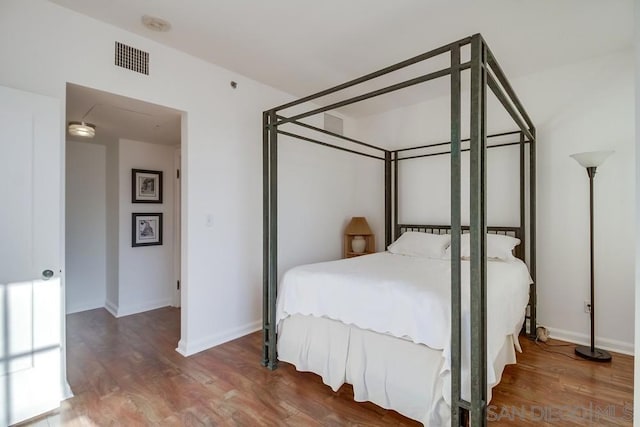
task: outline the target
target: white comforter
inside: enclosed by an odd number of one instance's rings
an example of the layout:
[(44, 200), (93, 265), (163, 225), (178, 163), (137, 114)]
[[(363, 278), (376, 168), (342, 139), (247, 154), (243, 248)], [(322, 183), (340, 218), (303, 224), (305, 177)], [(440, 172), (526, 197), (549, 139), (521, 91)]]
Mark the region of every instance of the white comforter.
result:
[[(443, 260), (397, 255), (386, 252), (343, 260), (300, 266), (286, 272), (280, 285), (277, 309), (277, 322), (295, 314), (310, 315), (332, 319), (361, 328), (402, 338), (443, 351), (444, 363), (442, 375), (448, 377), (450, 366), (450, 260)], [(492, 366), (507, 336), (518, 332), (523, 320), (531, 279), (525, 264), (518, 260), (510, 262), (493, 261), (487, 262), (487, 338), (488, 364), (487, 379), (490, 384), (497, 382)], [(469, 261), (462, 261), (463, 341), (463, 398), (469, 399), (468, 371), (469, 361)], [(445, 381), (444, 398), (449, 401), (449, 384)]]

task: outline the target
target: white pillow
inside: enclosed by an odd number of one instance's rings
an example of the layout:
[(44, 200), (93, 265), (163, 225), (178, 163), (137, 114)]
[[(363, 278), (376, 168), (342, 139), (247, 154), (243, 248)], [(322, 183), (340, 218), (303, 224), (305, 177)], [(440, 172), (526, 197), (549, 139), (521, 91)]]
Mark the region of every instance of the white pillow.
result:
[[(494, 259), (498, 259), (508, 261), (514, 260), (513, 249), (521, 243), (520, 239), (511, 236), (487, 233), (487, 258)], [(465, 258), (467, 259), (471, 257), (470, 248), (470, 234), (466, 233), (461, 236), (461, 258)], [(446, 251), (446, 255), (450, 257), (451, 249), (449, 246)]]
[(444, 258), (446, 249), (450, 243), (450, 235), (446, 234), (435, 234), (419, 232), (413, 232), (409, 231), (404, 233), (392, 244), (388, 248), (389, 252), (395, 254), (420, 257), (434, 258), (439, 259)]

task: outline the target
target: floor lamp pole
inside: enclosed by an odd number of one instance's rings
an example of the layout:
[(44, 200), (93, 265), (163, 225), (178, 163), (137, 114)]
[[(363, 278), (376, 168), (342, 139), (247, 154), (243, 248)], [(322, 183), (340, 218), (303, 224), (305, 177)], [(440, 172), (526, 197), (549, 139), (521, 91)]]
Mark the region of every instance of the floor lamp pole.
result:
[(590, 197), (590, 295), (590, 327), (591, 331), (590, 338), (590, 347), (582, 346), (577, 346), (575, 350), (576, 354), (586, 359), (590, 360), (606, 362), (611, 360), (611, 355), (607, 351), (595, 348), (595, 295), (594, 248), (594, 200), (593, 181), (597, 167), (586, 167), (589, 179)]

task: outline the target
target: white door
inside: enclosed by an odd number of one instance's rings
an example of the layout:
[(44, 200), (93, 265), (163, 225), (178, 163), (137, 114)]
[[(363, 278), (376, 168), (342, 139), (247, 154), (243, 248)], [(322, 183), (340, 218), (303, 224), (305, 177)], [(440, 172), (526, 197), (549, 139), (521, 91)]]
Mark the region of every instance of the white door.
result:
[(0, 412), (0, 425), (9, 425), (38, 415), (58, 407), (62, 398), (61, 355), (61, 296), (61, 157), (60, 102), (55, 99), (7, 88), (0, 86)]

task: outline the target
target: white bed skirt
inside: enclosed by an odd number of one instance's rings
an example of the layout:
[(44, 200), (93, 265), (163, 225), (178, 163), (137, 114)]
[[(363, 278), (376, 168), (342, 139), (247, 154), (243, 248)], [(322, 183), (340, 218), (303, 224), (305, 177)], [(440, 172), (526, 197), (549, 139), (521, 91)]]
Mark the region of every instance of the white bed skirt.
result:
[[(278, 338), (278, 356), (280, 360), (293, 364), (297, 370), (314, 372), (322, 377), (324, 383), (336, 391), (345, 383), (353, 385), (355, 401), (370, 401), (386, 409), (392, 409), (407, 417), (432, 427), (448, 426), (450, 422), (450, 408), (443, 396), (443, 383), (450, 379), (441, 375), (444, 359), (441, 350), (435, 350), (421, 344), (416, 344), (410, 341), (344, 324), (334, 320), (302, 315), (293, 315), (281, 321)], [(517, 343), (511, 335), (506, 337), (501, 350), (493, 363), (497, 379), (494, 384), (489, 384), (489, 390), (498, 383), (506, 365), (516, 363), (515, 347)]]

